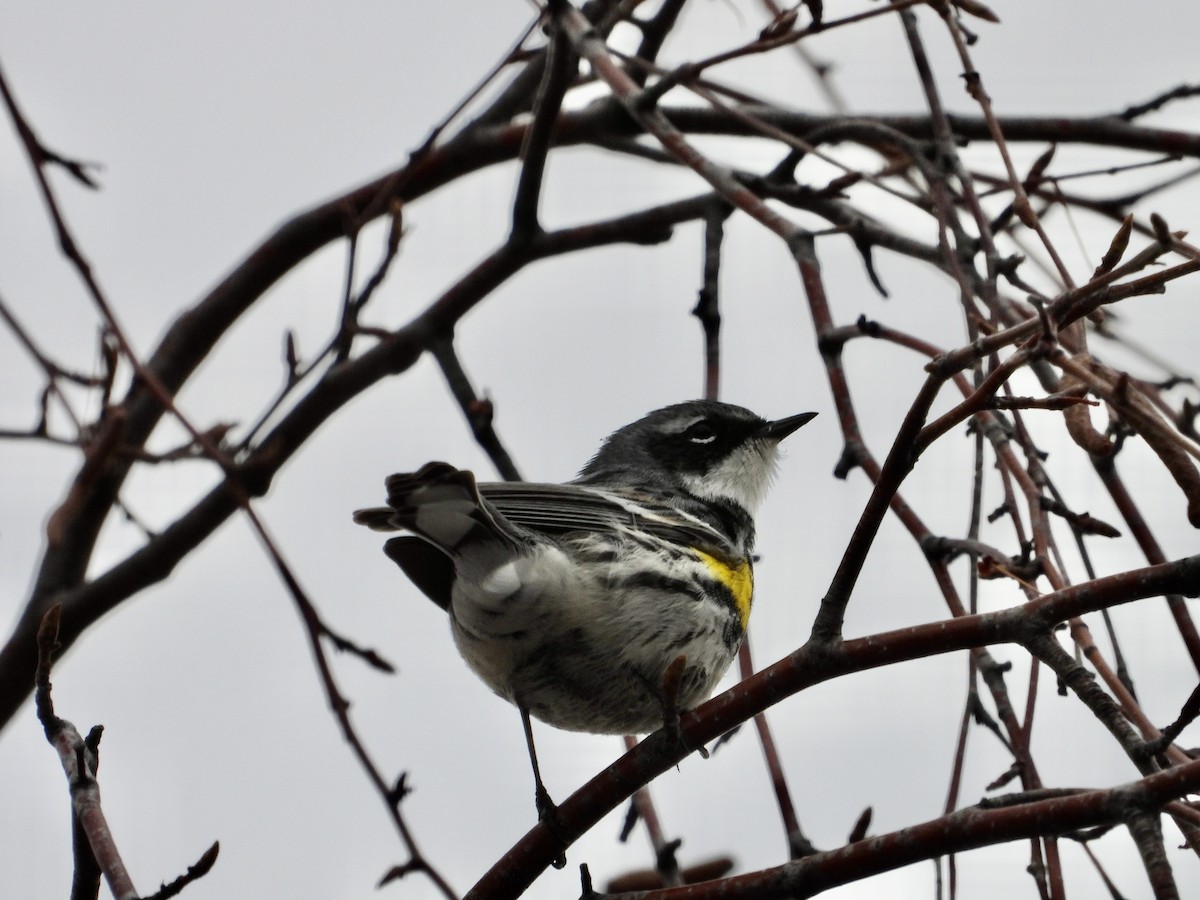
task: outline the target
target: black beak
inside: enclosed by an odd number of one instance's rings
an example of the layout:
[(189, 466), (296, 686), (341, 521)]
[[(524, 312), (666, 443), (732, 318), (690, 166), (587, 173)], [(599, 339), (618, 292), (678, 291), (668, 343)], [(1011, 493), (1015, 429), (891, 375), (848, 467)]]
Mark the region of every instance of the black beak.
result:
[(759, 436), (779, 442), (816, 417), (817, 412), (807, 412), (766, 423), (759, 431)]

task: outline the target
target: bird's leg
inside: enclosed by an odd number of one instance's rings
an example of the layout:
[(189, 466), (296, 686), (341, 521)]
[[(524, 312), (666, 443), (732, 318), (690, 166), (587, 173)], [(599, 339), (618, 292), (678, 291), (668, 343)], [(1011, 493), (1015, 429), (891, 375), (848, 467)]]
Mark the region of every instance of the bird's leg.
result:
[(681, 683), (687, 660), (686, 655), (681, 654), (672, 660), (664, 672), (660, 687), (659, 698), (662, 708), (664, 734), (671, 743), (676, 743), (689, 753), (695, 750), (704, 758), (709, 757), (705, 747), (693, 748), (683, 738), (680, 726), (680, 709), (679, 698)]
[[(564, 850), (568, 843), (563, 837), (563, 832), (558, 817), (558, 809), (545, 788), (541, 775), (534, 743), (529, 712), (523, 705), (518, 705), (522, 720), (527, 747), (532, 767), (535, 784), (535, 804), (538, 814), (539, 822), (545, 825)], [(565, 853), (560, 851), (553, 861), (554, 867), (560, 869), (566, 866)]]
[(671, 661), (664, 672), (661, 683), (659, 696), (662, 710), (664, 732), (671, 743), (677, 743), (681, 741), (679, 699), (680, 684), (686, 665), (686, 655), (681, 654)]
[(519, 709), (522, 719), (523, 728), (535, 782), (535, 803), (540, 821), (553, 817), (557, 811), (557, 807), (550, 798), (542, 780), (533, 737), (530, 716), (527, 710), (522, 705)]

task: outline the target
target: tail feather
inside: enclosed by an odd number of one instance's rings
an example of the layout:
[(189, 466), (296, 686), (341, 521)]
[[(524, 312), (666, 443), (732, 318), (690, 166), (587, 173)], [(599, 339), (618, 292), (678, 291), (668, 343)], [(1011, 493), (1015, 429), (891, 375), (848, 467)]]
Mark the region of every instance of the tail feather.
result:
[(473, 474), (442, 462), (430, 462), (414, 473), (395, 474), (386, 478), (387, 506), (360, 510), (354, 513), (354, 521), (377, 531), (407, 530), (432, 544), (452, 558), (457, 557), (465, 547), (482, 542), (498, 544), (508, 549), (517, 549), (528, 545), (528, 539), (521, 529), (509, 522), (480, 496)]
[(451, 559), (430, 543), (413, 536), (402, 536), (389, 539), (384, 546), (384, 553), (396, 563), (410, 580), (428, 597), (444, 610), (448, 610), (452, 599), (452, 589), (455, 576), (455, 568)]
[(377, 507), (357, 510), (353, 514), (353, 519), (356, 524), (362, 525), (379, 532), (390, 532), (399, 530), (403, 527), (393, 523), (392, 518), (395, 511), (390, 508)]

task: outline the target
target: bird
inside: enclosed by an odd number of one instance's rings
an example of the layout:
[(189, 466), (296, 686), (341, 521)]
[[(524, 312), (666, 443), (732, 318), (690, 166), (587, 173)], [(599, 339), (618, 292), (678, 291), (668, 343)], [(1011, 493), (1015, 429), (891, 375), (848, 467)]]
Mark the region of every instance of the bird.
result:
[(385, 542), (384, 551), (420, 591), (447, 612), (455, 645), (470, 668), (493, 691), (520, 711), (533, 772), (538, 819), (552, 823), (555, 809), (542, 781), (529, 717), (561, 729), (602, 734), (644, 734), (679, 722), (678, 715), (706, 701), (732, 662), (745, 635), (753, 598), (754, 518), (775, 472), (780, 442), (815, 417), (813, 411), (769, 421), (742, 407), (712, 400), (694, 400), (660, 408), (610, 434), (576, 478), (566, 483), (478, 482), (472, 473), (440, 461), (385, 478), (386, 506), (356, 510), (353, 521), (379, 532), (408, 531)]

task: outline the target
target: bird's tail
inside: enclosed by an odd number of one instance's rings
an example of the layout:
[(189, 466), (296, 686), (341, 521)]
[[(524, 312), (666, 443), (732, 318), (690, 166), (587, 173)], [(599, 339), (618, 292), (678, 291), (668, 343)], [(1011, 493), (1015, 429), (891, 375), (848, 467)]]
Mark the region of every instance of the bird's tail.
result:
[(354, 522), (378, 531), (407, 530), (437, 547), (449, 556), (456, 557), (472, 545), (483, 542), (498, 543), (512, 549), (523, 547), (529, 542), (522, 533), (480, 496), (473, 474), (442, 462), (430, 462), (414, 473), (393, 474), (385, 480), (388, 506), (358, 510), (354, 514)]

